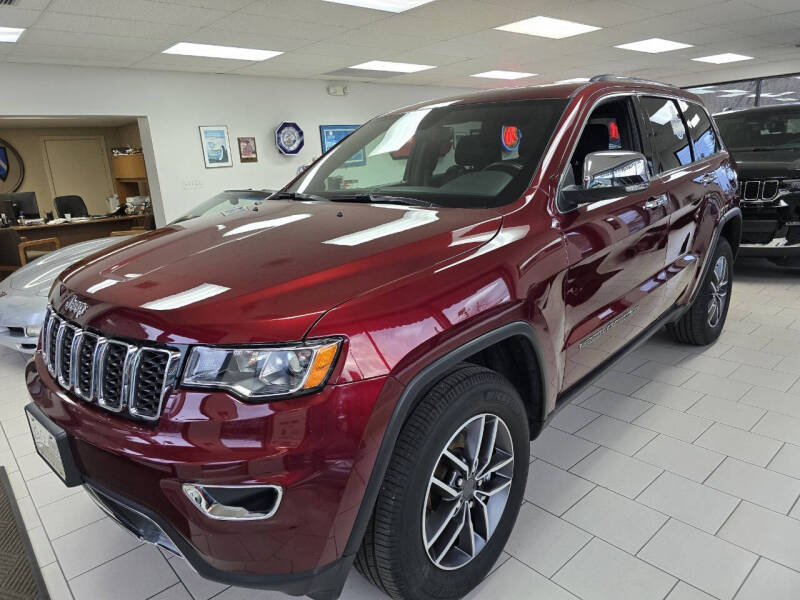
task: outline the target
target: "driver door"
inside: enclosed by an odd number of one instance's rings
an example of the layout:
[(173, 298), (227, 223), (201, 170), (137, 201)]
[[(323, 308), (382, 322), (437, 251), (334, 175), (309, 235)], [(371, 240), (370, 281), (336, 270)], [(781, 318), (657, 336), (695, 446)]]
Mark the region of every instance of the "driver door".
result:
[[(565, 369), (562, 390), (567, 389), (612, 356), (646, 327), (658, 318), (665, 308), (664, 277), (669, 220), (666, 190), (663, 183), (650, 182), (644, 189), (628, 192), (621, 188), (601, 194), (572, 185), (581, 203), (560, 215), (560, 224), (565, 240), (569, 266), (564, 283), (565, 313)], [(630, 97), (597, 106), (587, 120), (562, 181), (560, 195), (570, 185), (576, 171), (580, 174), (587, 154), (609, 148), (643, 152), (642, 126)], [(596, 124), (606, 124), (610, 134), (606, 141)]]

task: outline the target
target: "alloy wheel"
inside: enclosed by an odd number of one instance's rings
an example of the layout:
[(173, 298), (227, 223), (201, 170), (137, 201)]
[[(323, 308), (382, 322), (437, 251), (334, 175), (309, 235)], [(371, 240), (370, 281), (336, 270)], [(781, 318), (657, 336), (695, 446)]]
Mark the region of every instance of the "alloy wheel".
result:
[(460, 426), (441, 451), (429, 480), (422, 516), (422, 533), (423, 543), (429, 558), (438, 567), (444, 570), (459, 569), (471, 561), (483, 550), (500, 521), (507, 503), (513, 477), (514, 461), (513, 443), (508, 426), (500, 417), (487, 412), (471, 418)]
[(729, 272), (728, 261), (725, 256), (719, 256), (714, 266), (709, 284), (711, 289), (711, 295), (709, 300), (707, 316), (709, 327), (714, 328), (718, 325), (723, 314), (728, 294)]

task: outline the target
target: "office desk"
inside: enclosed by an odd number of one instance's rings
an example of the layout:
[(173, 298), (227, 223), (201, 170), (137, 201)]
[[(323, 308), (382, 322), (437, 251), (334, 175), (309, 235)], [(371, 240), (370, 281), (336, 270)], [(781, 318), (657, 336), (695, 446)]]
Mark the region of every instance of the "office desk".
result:
[(112, 231), (128, 230), (137, 227), (144, 227), (150, 215), (133, 215), (127, 216), (101, 218), (82, 221), (74, 221), (57, 224), (51, 224), (24, 226), (18, 225), (11, 227), (28, 240), (35, 240), (54, 237), (59, 239), (61, 247), (80, 242), (98, 238), (108, 237)]

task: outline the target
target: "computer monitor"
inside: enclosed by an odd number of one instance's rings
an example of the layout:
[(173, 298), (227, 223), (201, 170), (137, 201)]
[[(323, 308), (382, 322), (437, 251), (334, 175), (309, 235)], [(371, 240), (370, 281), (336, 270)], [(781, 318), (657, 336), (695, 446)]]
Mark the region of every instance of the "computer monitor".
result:
[(40, 217), (39, 209), (35, 192), (18, 192), (12, 193), (0, 194), (0, 201), (6, 200), (11, 201), (14, 206), (14, 218), (23, 218), (31, 219)]
[(16, 219), (15, 211), (12, 200), (5, 200), (0, 197), (0, 214), (5, 215), (7, 224), (8, 223), (14, 222)]

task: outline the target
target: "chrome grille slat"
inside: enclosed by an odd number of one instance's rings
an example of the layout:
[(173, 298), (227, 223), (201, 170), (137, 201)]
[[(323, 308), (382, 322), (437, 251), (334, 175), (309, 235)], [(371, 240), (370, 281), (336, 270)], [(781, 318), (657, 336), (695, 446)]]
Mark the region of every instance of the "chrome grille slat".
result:
[(179, 351), (162, 348), (141, 347), (118, 340), (106, 338), (70, 323), (58, 316), (52, 308), (48, 308), (42, 330), (42, 358), (50, 374), (65, 389), (74, 391), (76, 396), (87, 402), (95, 402), (105, 410), (120, 413), (125, 411), (134, 418), (149, 421), (159, 420), (164, 400), (176, 376), (181, 356)]
[(778, 196), (780, 189), (780, 181), (775, 179), (767, 180), (748, 180), (740, 183), (739, 194), (742, 200), (749, 202), (768, 202), (773, 200)]

